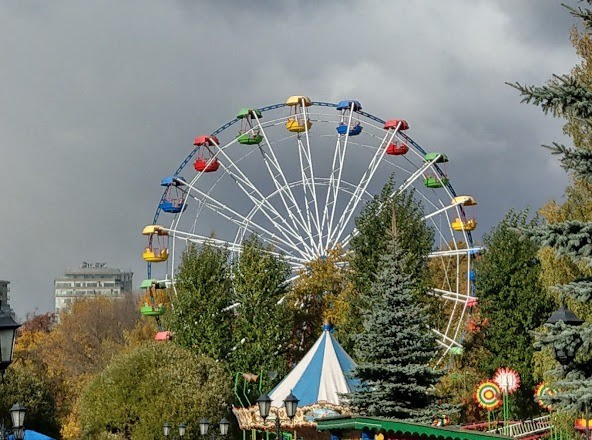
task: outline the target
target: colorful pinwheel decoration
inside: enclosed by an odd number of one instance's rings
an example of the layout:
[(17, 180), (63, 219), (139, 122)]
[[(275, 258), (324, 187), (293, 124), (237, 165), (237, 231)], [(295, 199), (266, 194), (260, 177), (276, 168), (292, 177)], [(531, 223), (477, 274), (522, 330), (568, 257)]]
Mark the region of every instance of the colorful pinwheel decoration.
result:
[(502, 404), (501, 393), (502, 391), (497, 383), (489, 380), (487, 380), (480, 383), (477, 388), (475, 395), (476, 400), (478, 405), (483, 408), (489, 411), (497, 408)]
[(493, 381), (497, 383), (501, 389), (503, 393), (507, 394), (511, 394), (516, 391), (519, 387), (521, 382), (518, 373), (514, 370), (509, 368), (501, 367), (496, 372), (493, 377)]
[(553, 408), (551, 404), (547, 404), (542, 400), (543, 396), (552, 396), (557, 392), (554, 388), (548, 385), (547, 386), (544, 382), (540, 382), (535, 389), (535, 401), (543, 408), (547, 409), (548, 411), (552, 411)]

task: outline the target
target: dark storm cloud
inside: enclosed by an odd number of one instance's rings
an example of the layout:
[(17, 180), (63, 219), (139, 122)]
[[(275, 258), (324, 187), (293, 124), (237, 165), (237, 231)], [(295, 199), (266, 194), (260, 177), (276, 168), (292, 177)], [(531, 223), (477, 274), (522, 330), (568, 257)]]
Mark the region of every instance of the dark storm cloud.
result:
[(508, 2), (465, 2), (248, 2), (225, 1), (193, 2), (36, 2), (14, 1), (0, 3), (0, 127), (5, 201), (3, 215), (2, 277), (12, 281), (14, 305), (21, 316), (34, 309), (49, 310), (53, 305), (53, 278), (85, 259), (134, 270), (136, 286), (146, 271), (139, 257), (144, 242), (139, 232), (151, 219), (161, 193), (160, 178), (172, 173), (191, 148), (194, 135), (211, 132), (233, 117), (238, 108), (282, 102), (288, 95), (304, 93), (316, 100), (334, 101), (352, 97), (362, 100), (365, 109), (384, 118), (405, 117), (411, 125), (410, 135), (428, 150), (442, 150), (450, 155), (449, 173), (457, 192), (476, 195), (481, 233), (490, 229), (510, 208), (535, 207), (561, 194), (567, 180), (555, 159), (537, 145), (561, 139), (561, 122), (542, 115), (537, 108), (519, 104), (517, 93), (503, 82), (516, 81), (537, 84), (545, 81), (551, 73), (567, 71), (577, 61), (568, 40), (572, 18), (554, 1)]

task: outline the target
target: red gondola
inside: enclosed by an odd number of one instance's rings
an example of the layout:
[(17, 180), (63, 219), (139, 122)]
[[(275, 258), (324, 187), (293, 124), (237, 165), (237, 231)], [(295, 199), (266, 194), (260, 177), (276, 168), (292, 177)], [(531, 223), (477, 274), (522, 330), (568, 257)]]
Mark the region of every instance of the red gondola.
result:
[(193, 145), (199, 147), (198, 156), (194, 164), (195, 171), (208, 173), (217, 171), (220, 165), (218, 159), (214, 157), (215, 155), (212, 150), (212, 147), (216, 147), (219, 145), (219, 141), (216, 136), (202, 135), (194, 139)]
[(405, 155), (409, 150), (409, 149), (408, 145), (402, 142), (396, 142), (389, 144), (386, 151), (386, 154), (391, 155)]
[(400, 122), (399, 132), (400, 131), (402, 131), (410, 129), (409, 128), (408, 122), (402, 119), (394, 119), (386, 121), (383, 128), (386, 130), (391, 129), (396, 129)]

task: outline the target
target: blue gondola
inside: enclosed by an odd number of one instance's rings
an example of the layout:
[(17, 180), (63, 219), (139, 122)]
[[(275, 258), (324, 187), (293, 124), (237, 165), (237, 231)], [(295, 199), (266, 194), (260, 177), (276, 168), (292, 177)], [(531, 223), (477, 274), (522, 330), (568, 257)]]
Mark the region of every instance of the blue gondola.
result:
[(353, 111), (358, 111), (362, 110), (362, 107), (360, 102), (356, 100), (341, 100), (337, 105), (336, 109), (340, 111), (343, 110), (352, 110), (352, 102), (353, 104)]
[[(359, 135), (362, 131), (362, 127), (359, 122), (350, 129), (349, 130), (349, 136), (354, 136)], [(348, 125), (344, 123), (340, 123), (338, 127), (336, 128), (339, 135), (345, 135), (348, 131)]]
[(349, 136), (354, 136), (359, 135), (362, 131), (362, 127), (357, 117), (352, 120), (353, 112), (361, 111), (362, 107), (359, 101), (353, 100), (342, 100), (337, 105), (336, 109), (341, 112), (340, 122), (336, 129), (339, 135), (344, 135), (349, 134)]
[(184, 203), (185, 200), (183, 196), (184, 191), (179, 188), (186, 184), (186, 180), (182, 176), (172, 175), (173, 176), (168, 176), (162, 179), (161, 186), (167, 187), (165, 194), (159, 206), (162, 211), (169, 213), (179, 213), (187, 209), (187, 204)]

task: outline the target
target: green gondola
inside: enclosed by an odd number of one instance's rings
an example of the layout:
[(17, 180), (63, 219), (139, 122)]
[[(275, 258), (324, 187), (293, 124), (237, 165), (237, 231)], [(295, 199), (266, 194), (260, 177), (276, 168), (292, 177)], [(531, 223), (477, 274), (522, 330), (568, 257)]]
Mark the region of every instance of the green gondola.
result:
[(424, 183), (426, 187), (431, 188), (441, 188), (449, 183), (449, 179), (445, 177), (441, 177), (439, 180), (438, 177), (433, 176), (429, 176), (424, 179)]

